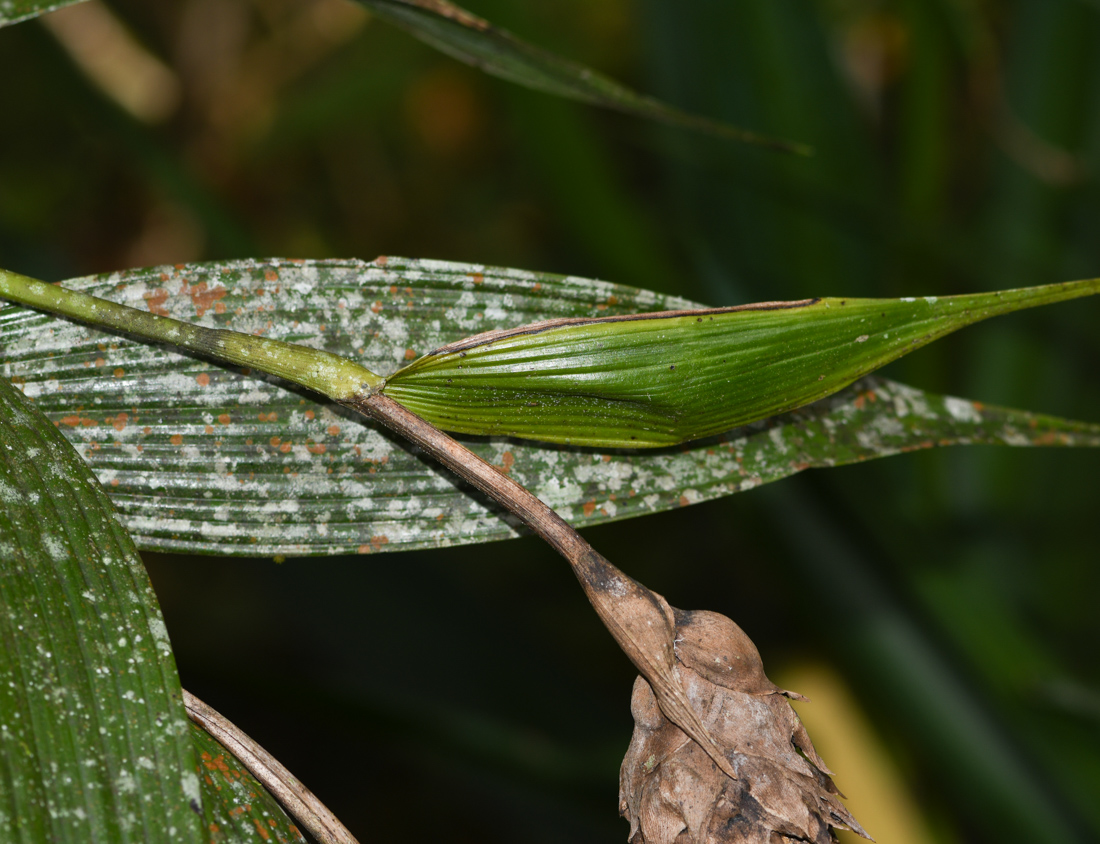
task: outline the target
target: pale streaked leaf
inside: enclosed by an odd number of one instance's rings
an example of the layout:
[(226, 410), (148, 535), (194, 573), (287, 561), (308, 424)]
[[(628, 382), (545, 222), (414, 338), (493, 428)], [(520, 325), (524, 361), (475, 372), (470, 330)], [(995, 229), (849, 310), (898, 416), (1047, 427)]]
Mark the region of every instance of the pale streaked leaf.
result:
[[(16, 307), (0, 308), (0, 372), (18, 382), (76, 446), (109, 489), (141, 548), (246, 554), (316, 554), (403, 549), (502, 539), (515, 534), (507, 519), (458, 487), (445, 473), (355, 416), (269, 378), (252, 376)], [(248, 262), (142, 270), (65, 283), (72, 287), (191, 321), (302, 343), (351, 357), (384, 376), (430, 349), (488, 329), (513, 327), (546, 318), (594, 316), (699, 307), (687, 301), (602, 282), (479, 266), (390, 258), (371, 262)], [(877, 378), (866, 380), (799, 411), (687, 446), (641, 452), (563, 448), (503, 439), (470, 438), (474, 451), (505, 469), (579, 526), (649, 513), (742, 491), (813, 466), (832, 466), (940, 444), (1100, 445), (1100, 427), (937, 396)]]

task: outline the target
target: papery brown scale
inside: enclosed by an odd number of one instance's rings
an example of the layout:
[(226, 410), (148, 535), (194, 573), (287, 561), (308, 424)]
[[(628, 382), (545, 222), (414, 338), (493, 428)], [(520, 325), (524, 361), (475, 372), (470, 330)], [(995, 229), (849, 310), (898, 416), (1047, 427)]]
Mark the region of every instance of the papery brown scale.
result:
[(828, 771), (786, 697), (795, 695), (776, 686), (765, 676), (758, 651), (744, 632), (727, 618), (716, 613), (675, 611), (678, 674), (683, 690), (710, 736), (717, 742), (737, 776), (733, 779), (722, 772), (707, 753), (664, 715), (648, 682), (639, 676), (630, 702), (636, 728), (620, 774), (620, 812), (630, 821), (630, 844), (723, 844), (727, 842), (771, 844), (794, 840), (826, 844), (835, 840), (832, 829), (849, 829), (869, 838), (840, 801)]
[(686, 697), (678, 672), (678, 664), (675, 652), (675, 613), (663, 597), (626, 575), (595, 551), (589, 550), (574, 561), (574, 571), (598, 615), (626, 654), (649, 682), (663, 712), (706, 751), (725, 774), (732, 777), (734, 773), (721, 748), (710, 735)]

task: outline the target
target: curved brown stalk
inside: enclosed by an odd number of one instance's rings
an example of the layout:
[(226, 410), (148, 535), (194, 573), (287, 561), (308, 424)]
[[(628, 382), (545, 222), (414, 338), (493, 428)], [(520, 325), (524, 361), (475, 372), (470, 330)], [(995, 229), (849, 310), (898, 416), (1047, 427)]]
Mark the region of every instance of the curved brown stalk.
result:
[(734, 769), (692, 707), (678, 677), (674, 650), (675, 622), (672, 611), (665, 599), (620, 571), (595, 550), (566, 521), (532, 493), (438, 429), (388, 397), (377, 393), (363, 393), (340, 403), (378, 421), (430, 454), (445, 466), (519, 518), (569, 562), (595, 610), (620, 647), (653, 688), (663, 714), (700, 745), (724, 773), (736, 780)]
[(324, 804), (267, 751), (222, 715), (187, 691), (183, 690), (184, 703), (189, 718), (205, 730), (237, 758), (278, 801), (291, 816), (321, 844), (358, 844), (357, 840)]

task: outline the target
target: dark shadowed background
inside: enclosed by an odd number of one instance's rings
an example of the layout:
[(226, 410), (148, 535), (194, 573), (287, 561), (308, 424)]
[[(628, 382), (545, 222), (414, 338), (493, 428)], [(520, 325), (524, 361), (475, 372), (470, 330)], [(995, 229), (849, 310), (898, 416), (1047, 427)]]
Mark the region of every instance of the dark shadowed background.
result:
[[(1100, 275), (1100, 1), (1070, 0), (469, 0), (467, 7), (517, 34), (698, 113), (815, 145), (814, 158), (783, 156), (561, 101), (487, 77), (374, 20), (348, 0), (112, 0), (0, 30), (0, 266), (50, 281), (133, 266), (255, 256), (372, 258), (380, 254), (470, 261), (613, 280), (718, 305), (822, 295), (946, 295)], [(772, 678), (815, 699), (799, 707), (856, 815), (880, 842), (1100, 841), (1099, 456), (1093, 452), (982, 448), (935, 450), (796, 477), (747, 494), (585, 532), (600, 551), (679, 607), (723, 611), (754, 637)], [(320, 795), (362, 841), (605, 842), (625, 840), (627, 825), (617, 817), (617, 767), (629, 740), (632, 669), (595, 618), (564, 562), (532, 538), (430, 552), (283, 561), (147, 555), (186, 687), (244, 727)], [(924, 389), (1086, 420), (1100, 421), (1100, 303), (1086, 299), (973, 327), (893, 365), (886, 374)]]

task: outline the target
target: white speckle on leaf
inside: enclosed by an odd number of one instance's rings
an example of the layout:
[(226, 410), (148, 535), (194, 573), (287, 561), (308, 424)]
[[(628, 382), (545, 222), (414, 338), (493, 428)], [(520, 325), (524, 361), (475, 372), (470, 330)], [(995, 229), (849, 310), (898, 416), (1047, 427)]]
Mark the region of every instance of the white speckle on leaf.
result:
[(960, 422), (971, 423), (978, 423), (982, 421), (982, 417), (972, 402), (952, 397), (945, 397), (944, 404), (946, 410), (954, 419)]
[(190, 801), (192, 800), (201, 802), (201, 794), (200, 783), (197, 774), (189, 771), (183, 774), (181, 785), (185, 796)]
[(119, 792), (124, 794), (136, 792), (138, 787), (135, 779), (131, 773), (125, 769), (121, 769), (116, 779), (116, 782)]

